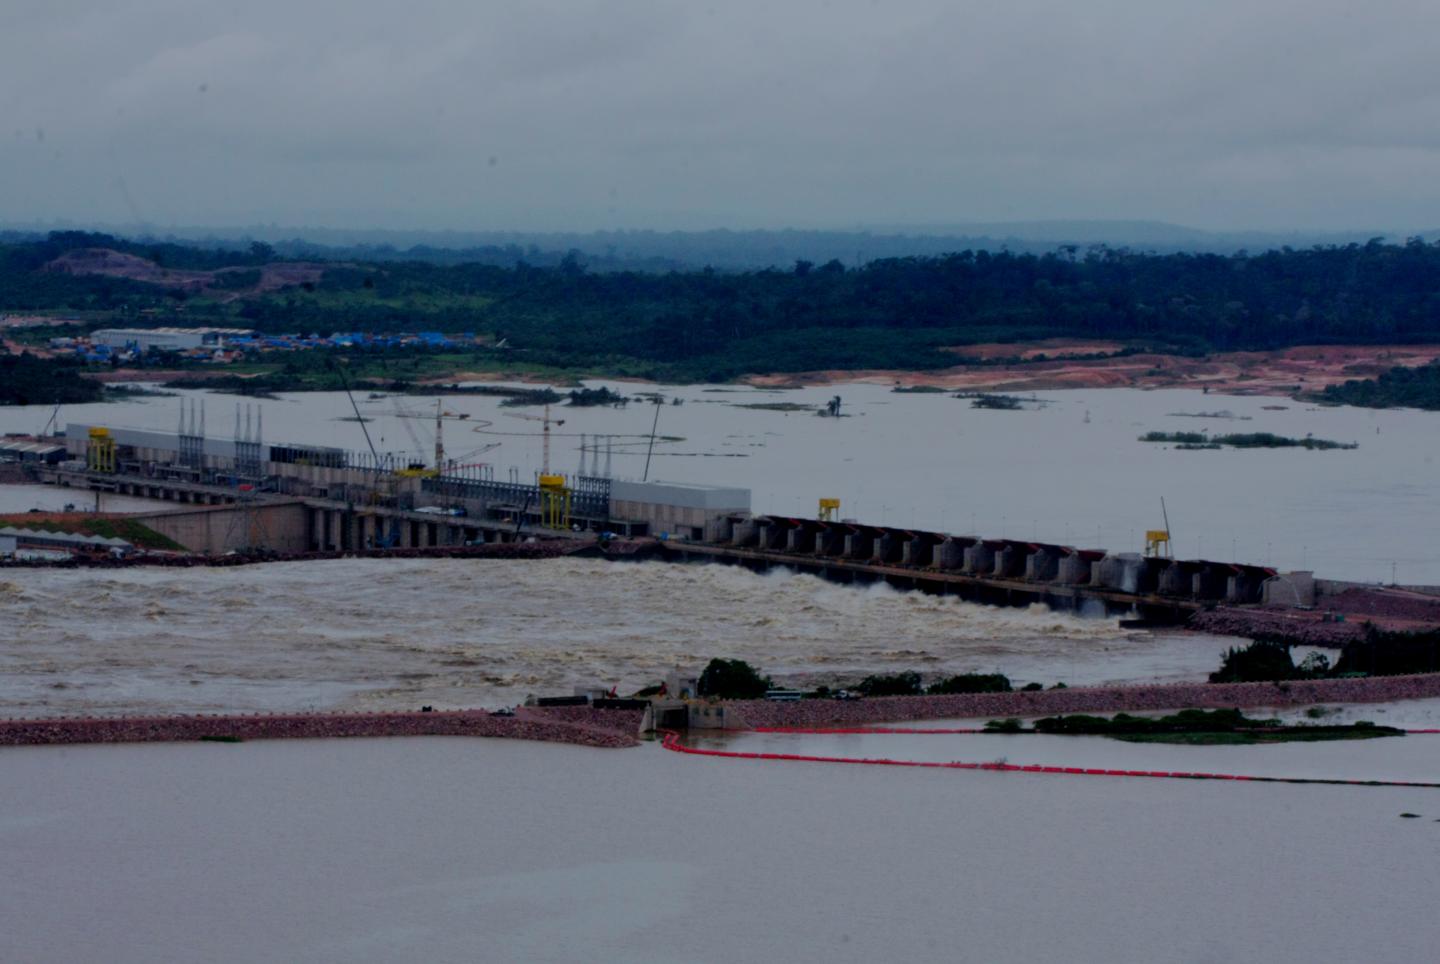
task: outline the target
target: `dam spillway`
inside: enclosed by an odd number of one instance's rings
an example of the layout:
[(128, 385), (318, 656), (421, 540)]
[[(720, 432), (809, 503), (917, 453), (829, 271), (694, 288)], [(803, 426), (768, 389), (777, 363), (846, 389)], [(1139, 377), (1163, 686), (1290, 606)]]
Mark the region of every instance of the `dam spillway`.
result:
[(1221, 603), (1233, 605), (1258, 604), (1266, 600), (1266, 586), (1280, 577), (1272, 568), (1237, 563), (1173, 559), (1136, 553), (1116, 553), (1033, 541), (998, 539), (789, 517), (735, 515), (714, 541), (662, 541), (657, 550), (662, 557), (676, 561), (708, 561), (760, 569), (784, 566), (839, 582), (884, 582), (892, 586), (958, 596), (972, 601), (1002, 605), (1022, 605), (1039, 602), (1063, 609), (1083, 609), (1087, 604), (1103, 606), (1106, 611), (1134, 612), (1144, 620), (1162, 623), (1183, 623), (1194, 612)]
[(640, 552), (674, 561), (710, 561), (762, 569), (781, 565), (840, 582), (877, 582), (999, 605), (1049, 604), (1055, 608), (1130, 613), (1155, 623), (1181, 623), (1202, 608), (1276, 603), (1302, 607), (1314, 604), (1315, 584), (1308, 574), (1285, 574), (1263, 566), (1070, 546), (1061, 544), (872, 525), (855, 520), (813, 519), (751, 512), (749, 490), (670, 483), (635, 483), (582, 474), (562, 478), (566, 513), (558, 526), (546, 508), (549, 492), (538, 484), (436, 470), (418, 475), (344, 450), (259, 442), (258, 436), (239, 431), (233, 444), (182, 431), (176, 435), (72, 425), (63, 440), (70, 461), (34, 467), (37, 481), (170, 503), (140, 520), (196, 554), (220, 555), (257, 549), (294, 555), (451, 549), (541, 538), (595, 543), (606, 532), (653, 542)]

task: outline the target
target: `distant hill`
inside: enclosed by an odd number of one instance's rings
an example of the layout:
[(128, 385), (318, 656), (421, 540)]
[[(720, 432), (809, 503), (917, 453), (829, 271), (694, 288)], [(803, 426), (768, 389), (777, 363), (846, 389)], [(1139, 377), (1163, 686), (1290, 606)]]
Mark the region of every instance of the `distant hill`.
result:
[[(1163, 222), (1138, 220), (1047, 220), (1015, 222), (971, 222), (929, 225), (876, 225), (854, 230), (760, 230), (547, 232), (358, 230), (311, 227), (178, 228), (161, 231), (140, 225), (105, 230), (136, 241), (176, 242), (211, 248), (246, 250), (255, 240), (270, 244), (282, 258), (371, 261), (414, 260), (447, 265), (472, 263), (511, 268), (522, 262), (535, 267), (559, 267), (568, 257), (597, 272), (638, 271), (651, 273), (711, 267), (723, 271), (790, 269), (800, 260), (821, 264), (836, 260), (849, 268), (885, 258), (932, 257), (968, 250), (1042, 255), (1070, 245), (1082, 249), (1099, 245), (1160, 254), (1191, 252), (1225, 254), (1365, 242), (1375, 236), (1401, 241), (1398, 234), (1381, 232), (1316, 233), (1212, 232)], [(0, 232), (11, 240), (38, 240), (45, 235), (37, 231)]]

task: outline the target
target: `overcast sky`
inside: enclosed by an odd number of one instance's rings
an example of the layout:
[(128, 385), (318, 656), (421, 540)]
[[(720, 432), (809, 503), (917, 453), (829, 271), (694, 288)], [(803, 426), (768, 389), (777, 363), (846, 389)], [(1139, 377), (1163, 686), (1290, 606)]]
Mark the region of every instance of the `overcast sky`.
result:
[(1153, 218), (1217, 229), (1440, 228), (1440, 4), (1432, 0), (1063, 0), (770, 0), (604, 0), (416, 0), (319, 4), (293, 0), (3, 0), (0, 4), (0, 221), (65, 218), (78, 222), (539, 230), (616, 228), (817, 227), (1058, 218)]

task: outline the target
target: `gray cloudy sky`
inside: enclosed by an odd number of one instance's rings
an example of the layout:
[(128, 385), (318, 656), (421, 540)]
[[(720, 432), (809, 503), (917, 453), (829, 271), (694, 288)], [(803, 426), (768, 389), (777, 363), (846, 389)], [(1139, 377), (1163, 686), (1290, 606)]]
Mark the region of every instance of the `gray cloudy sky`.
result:
[(611, 228), (812, 227), (1050, 218), (1157, 218), (1212, 228), (1440, 228), (1440, 4), (1432, 0), (1085, 0), (712, 1), (650, 0), (417, 0), (320, 4), (289, 0), (3, 0), (0, 4), (0, 221), (65, 218), (83, 222), (542, 230)]

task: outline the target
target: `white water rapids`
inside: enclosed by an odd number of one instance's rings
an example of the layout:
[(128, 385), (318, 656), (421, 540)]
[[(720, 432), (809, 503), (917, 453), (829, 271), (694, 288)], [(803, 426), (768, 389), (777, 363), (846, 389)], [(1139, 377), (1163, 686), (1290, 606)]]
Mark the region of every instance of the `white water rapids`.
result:
[(600, 683), (627, 692), (658, 681), (674, 666), (695, 672), (715, 656), (746, 659), (784, 683), (852, 683), (867, 673), (913, 669), (932, 675), (969, 671), (1004, 672), (1018, 684), (1195, 678), (1216, 667), (1229, 640), (1183, 633), (1161, 634), (1121, 630), (1115, 618), (1084, 618), (1037, 607), (1009, 610), (888, 588), (842, 586), (785, 570), (762, 575), (732, 567), (564, 559), (543, 561), (477, 560), (347, 560), (221, 568), (46, 571), (13, 569), (0, 578), (0, 615), (14, 631), (12, 644), (0, 649), (0, 703), (10, 715), (170, 712), (497, 706), (519, 703), (529, 694), (568, 694), (576, 684)]

